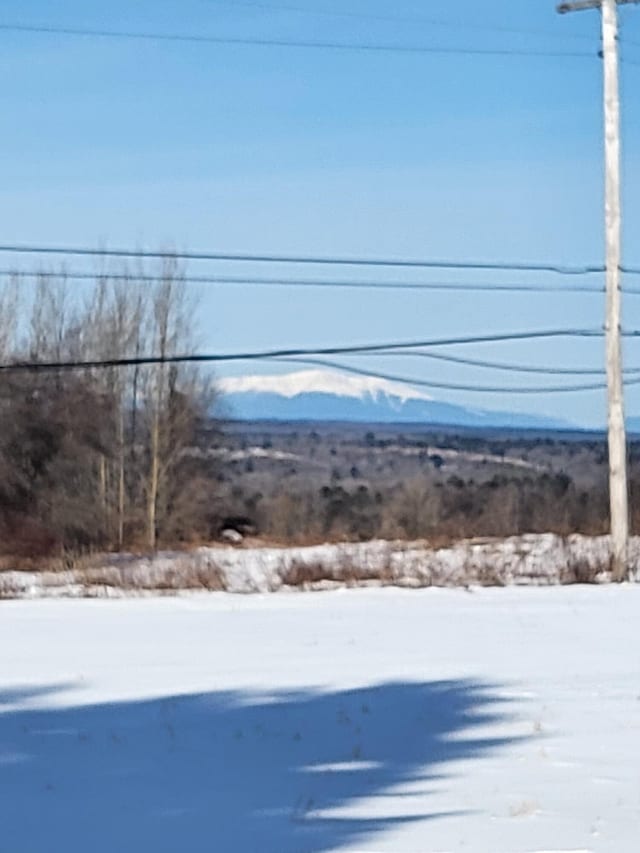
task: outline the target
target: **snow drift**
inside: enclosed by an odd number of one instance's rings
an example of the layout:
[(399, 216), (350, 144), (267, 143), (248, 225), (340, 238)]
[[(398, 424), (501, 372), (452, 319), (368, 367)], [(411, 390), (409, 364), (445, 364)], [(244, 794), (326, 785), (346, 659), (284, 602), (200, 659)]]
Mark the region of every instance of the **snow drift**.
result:
[[(147, 557), (128, 554), (102, 556), (91, 565), (59, 572), (49, 571), (37, 572), (7, 571), (0, 573), (0, 598), (77, 597), (103, 597), (145, 593), (173, 593), (192, 590), (226, 591), (236, 593), (266, 593), (286, 589), (328, 589), (340, 586), (388, 585), (400, 587), (542, 585), (607, 582), (609, 578), (609, 538), (576, 535), (565, 538), (552, 534), (514, 536), (505, 540), (466, 540), (445, 548), (434, 548), (423, 542), (412, 543), (381, 541), (284, 548), (264, 547), (257, 548), (203, 547), (187, 552), (161, 552)], [(640, 536), (631, 540), (629, 557), (633, 578), (640, 579)]]

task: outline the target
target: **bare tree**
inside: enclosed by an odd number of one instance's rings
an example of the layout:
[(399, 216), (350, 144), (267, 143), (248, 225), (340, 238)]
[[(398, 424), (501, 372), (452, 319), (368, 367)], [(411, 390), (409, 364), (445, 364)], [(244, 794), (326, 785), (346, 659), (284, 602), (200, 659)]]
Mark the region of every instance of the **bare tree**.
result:
[[(209, 382), (192, 366), (162, 362), (145, 369), (143, 376), (144, 410), (148, 440), (148, 464), (146, 480), (147, 543), (150, 548), (155, 548), (160, 526), (165, 523), (170, 515), (177, 491), (180, 487), (178, 468), (185, 446), (193, 439), (197, 419), (209, 402)], [(163, 360), (176, 355), (186, 355), (193, 352), (195, 344), (193, 325), (194, 305), (187, 295), (182, 274), (174, 260), (163, 261), (161, 280), (151, 291), (148, 316), (149, 326), (147, 340), (154, 354)]]
[[(172, 355), (193, 353), (195, 345), (193, 321), (195, 314), (176, 260), (168, 259), (162, 262), (157, 281), (151, 282), (142, 264), (113, 270), (103, 265), (86, 294), (70, 287), (64, 273), (43, 273), (36, 278), (32, 300), (27, 300), (20, 315), (18, 278), (0, 285), (0, 357), (6, 360), (27, 356), (32, 361), (103, 360), (149, 355), (159, 357), (161, 363), (146, 367), (105, 367), (72, 372), (21, 374), (19, 379), (5, 381), (0, 399), (0, 475), (0, 527), (9, 516), (31, 520), (59, 541), (85, 547), (91, 543), (121, 548), (142, 538), (153, 549), (159, 540), (206, 534), (208, 495), (213, 477), (194, 468), (194, 457), (185, 452), (194, 442), (211, 404), (210, 379), (197, 368), (163, 362)], [(18, 330), (27, 333), (20, 345)]]
[(20, 304), (20, 279), (17, 274), (11, 276), (0, 285), (0, 357), (4, 361), (14, 356), (17, 350), (18, 332), (18, 324)]

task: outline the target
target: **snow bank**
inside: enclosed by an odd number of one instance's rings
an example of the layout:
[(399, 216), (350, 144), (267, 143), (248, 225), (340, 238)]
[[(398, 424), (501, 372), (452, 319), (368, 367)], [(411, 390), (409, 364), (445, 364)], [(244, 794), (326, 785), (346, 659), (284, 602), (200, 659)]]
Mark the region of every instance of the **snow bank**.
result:
[[(288, 588), (329, 589), (338, 586), (390, 585), (403, 587), (541, 585), (605, 582), (609, 580), (609, 538), (576, 535), (565, 538), (552, 534), (516, 536), (505, 540), (466, 540), (446, 548), (436, 549), (423, 542), (412, 543), (382, 541), (285, 548), (262, 547), (258, 548), (204, 547), (188, 552), (164, 552), (144, 557), (128, 554), (103, 556), (94, 566), (59, 572), (33, 572), (7, 571), (0, 573), (0, 598), (77, 597), (103, 597), (147, 593), (173, 593), (192, 590), (226, 591), (236, 593), (266, 593)], [(631, 539), (629, 559), (634, 579), (640, 579), (640, 537)]]

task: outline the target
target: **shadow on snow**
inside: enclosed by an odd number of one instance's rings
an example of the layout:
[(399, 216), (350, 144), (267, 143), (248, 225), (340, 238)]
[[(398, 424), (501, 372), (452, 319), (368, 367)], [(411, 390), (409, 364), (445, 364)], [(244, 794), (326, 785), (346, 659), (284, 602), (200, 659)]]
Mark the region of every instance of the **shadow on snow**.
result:
[[(394, 683), (340, 692), (309, 691), (258, 696), (241, 693), (217, 693), (59, 709), (11, 709), (10, 704), (46, 695), (56, 688), (0, 691), (0, 852), (37, 853), (52, 849), (73, 853), (95, 853), (232, 851), (241, 853), (318, 853), (366, 839), (400, 822), (425, 821), (440, 816), (428, 810), (428, 787), (445, 785), (446, 763), (480, 756), (509, 742), (505, 738), (475, 737), (468, 727), (496, 723), (505, 717), (490, 687), (469, 681)], [(395, 787), (412, 783), (410, 794), (418, 790), (420, 806), (410, 809), (408, 792)]]

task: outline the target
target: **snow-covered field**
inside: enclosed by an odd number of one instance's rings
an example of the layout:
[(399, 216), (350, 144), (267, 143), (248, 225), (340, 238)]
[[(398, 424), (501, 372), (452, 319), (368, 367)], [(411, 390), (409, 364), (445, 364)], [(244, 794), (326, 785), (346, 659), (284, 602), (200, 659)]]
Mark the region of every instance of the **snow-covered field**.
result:
[(636, 853), (640, 833), (640, 587), (622, 586), (446, 590), (363, 589), (303, 595), (211, 595), (123, 600), (4, 601), (0, 606), (0, 852), (5, 853), (305, 853), (354, 850), (393, 853), (579, 851)]

